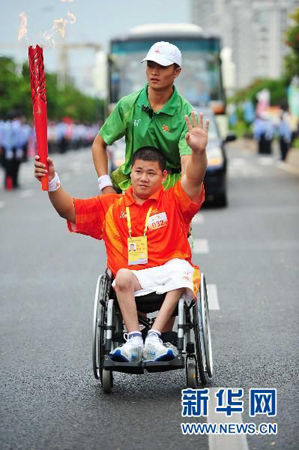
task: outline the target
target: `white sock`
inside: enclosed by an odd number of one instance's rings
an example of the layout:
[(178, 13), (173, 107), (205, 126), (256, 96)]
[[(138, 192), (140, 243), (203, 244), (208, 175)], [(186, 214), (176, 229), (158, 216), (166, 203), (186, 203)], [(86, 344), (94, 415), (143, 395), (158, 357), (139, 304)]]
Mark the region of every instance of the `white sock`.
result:
[(152, 339), (159, 339), (161, 335), (161, 332), (157, 330), (151, 329), (148, 333), (147, 338)]
[(143, 344), (142, 333), (139, 331), (133, 331), (128, 333), (128, 340), (133, 339), (141, 346), (143, 346)]

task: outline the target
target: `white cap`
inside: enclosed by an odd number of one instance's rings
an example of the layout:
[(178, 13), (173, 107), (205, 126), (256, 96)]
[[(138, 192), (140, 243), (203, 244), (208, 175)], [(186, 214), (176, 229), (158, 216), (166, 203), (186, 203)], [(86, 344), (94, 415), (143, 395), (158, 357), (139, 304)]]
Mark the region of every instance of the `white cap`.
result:
[(180, 50), (174, 45), (168, 42), (160, 41), (152, 45), (145, 58), (140, 62), (149, 61), (153, 61), (163, 66), (168, 66), (175, 63), (181, 67), (182, 61), (182, 56)]

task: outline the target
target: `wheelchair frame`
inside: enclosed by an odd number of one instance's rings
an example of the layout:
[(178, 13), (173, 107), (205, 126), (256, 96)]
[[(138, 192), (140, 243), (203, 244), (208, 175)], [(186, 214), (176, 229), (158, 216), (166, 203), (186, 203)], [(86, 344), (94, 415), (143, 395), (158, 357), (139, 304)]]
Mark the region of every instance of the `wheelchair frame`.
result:
[[(145, 370), (149, 372), (156, 372), (179, 369), (185, 369), (187, 386), (191, 388), (197, 388), (200, 384), (205, 385), (213, 375), (213, 367), (208, 298), (205, 276), (201, 273), (201, 282), (197, 301), (193, 301), (188, 305), (182, 296), (179, 301), (176, 311), (177, 319), (177, 333), (171, 332), (162, 334), (162, 340), (176, 344), (179, 353), (174, 360), (168, 361), (147, 362), (142, 361), (137, 363), (133, 362), (128, 363), (112, 361), (108, 355), (114, 348), (124, 343), (124, 326), (122, 316), (117, 301), (116, 295), (112, 286), (112, 273), (107, 269), (105, 273), (99, 276), (97, 282), (94, 303), (93, 332), (92, 352), (93, 370), (95, 378), (101, 381), (102, 388), (105, 393), (111, 392), (113, 385), (113, 371), (138, 374), (143, 374)], [(154, 320), (143, 316), (139, 313), (157, 311), (167, 294), (159, 295), (155, 293), (136, 298), (139, 322), (143, 327), (142, 332), (144, 339)]]

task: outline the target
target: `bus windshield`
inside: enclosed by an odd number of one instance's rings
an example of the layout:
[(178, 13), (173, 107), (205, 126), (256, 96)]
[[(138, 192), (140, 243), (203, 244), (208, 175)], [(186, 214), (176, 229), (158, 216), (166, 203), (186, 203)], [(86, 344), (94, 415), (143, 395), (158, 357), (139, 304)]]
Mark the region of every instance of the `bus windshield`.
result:
[[(175, 39), (168, 39), (181, 50), (183, 58), (182, 67), (182, 72), (176, 81), (176, 85), (180, 94), (188, 100), (193, 106), (205, 106), (209, 105), (211, 101), (224, 102), (224, 98), (221, 75), (220, 52), (220, 42), (218, 38), (201, 38)], [(122, 97), (143, 87), (146, 81), (144, 64), (140, 63), (151, 46), (157, 40), (151, 39), (139, 39), (141, 40), (111, 41), (110, 68), (110, 102), (115, 103)]]

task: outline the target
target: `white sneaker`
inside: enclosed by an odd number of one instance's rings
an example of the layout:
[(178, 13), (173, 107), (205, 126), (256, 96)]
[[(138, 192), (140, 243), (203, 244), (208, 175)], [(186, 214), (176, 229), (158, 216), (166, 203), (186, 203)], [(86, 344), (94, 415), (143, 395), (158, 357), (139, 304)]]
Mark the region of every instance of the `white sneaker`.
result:
[(124, 362), (140, 362), (142, 358), (143, 346), (143, 342), (138, 338), (133, 337), (126, 342), (126, 343), (119, 347), (118, 347), (111, 352), (109, 356), (113, 361)]
[(143, 352), (143, 359), (146, 361), (168, 361), (174, 359), (178, 353), (176, 347), (170, 344), (164, 345), (162, 340), (157, 336), (151, 336), (146, 338), (144, 347)]

